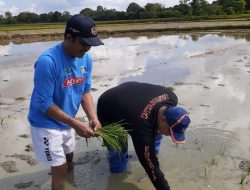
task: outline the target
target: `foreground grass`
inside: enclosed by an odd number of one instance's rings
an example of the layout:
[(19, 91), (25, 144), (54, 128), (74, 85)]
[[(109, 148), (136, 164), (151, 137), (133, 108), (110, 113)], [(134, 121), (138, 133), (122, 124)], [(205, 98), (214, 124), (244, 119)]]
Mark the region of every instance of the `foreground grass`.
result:
[(30, 24), (16, 24), (4, 25), (0, 25), (0, 31), (11, 31), (28, 30), (33, 30), (50, 29), (61, 29), (65, 27), (65, 23), (34, 23)]

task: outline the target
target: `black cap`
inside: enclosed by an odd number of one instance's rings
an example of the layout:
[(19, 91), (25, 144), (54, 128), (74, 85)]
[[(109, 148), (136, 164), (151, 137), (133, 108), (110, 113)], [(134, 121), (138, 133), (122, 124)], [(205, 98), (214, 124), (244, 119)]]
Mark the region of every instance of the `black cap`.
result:
[(78, 14), (73, 16), (67, 21), (66, 27), (66, 31), (70, 32), (68, 33), (73, 33), (78, 36), (86, 43), (91, 46), (95, 46), (104, 45), (104, 44), (101, 40), (97, 38), (97, 34), (96, 25), (94, 21), (89, 17), (82, 14)]

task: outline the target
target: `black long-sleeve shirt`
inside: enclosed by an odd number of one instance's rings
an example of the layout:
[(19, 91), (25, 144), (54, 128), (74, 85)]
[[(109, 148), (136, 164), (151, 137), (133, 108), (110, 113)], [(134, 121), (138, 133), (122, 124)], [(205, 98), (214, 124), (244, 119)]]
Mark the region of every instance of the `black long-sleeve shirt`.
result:
[(127, 82), (108, 90), (101, 95), (98, 101), (97, 112), (99, 119), (103, 126), (110, 123), (119, 122), (125, 123), (124, 127), (129, 130), (129, 134), (131, 135), (134, 147), (139, 160), (144, 168), (153, 184), (157, 190), (170, 190), (168, 183), (160, 169), (158, 160), (155, 149), (155, 138), (158, 133), (157, 121), (158, 111), (162, 106), (176, 106), (178, 102), (177, 96), (172, 91), (165, 87), (151, 84), (134, 82)]

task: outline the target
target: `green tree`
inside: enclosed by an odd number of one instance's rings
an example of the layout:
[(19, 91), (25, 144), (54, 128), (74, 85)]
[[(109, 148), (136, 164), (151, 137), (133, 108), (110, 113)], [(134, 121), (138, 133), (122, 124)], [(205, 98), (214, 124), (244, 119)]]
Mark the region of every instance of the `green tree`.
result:
[(35, 23), (39, 22), (39, 15), (38, 15), (35, 13), (30, 13), (29, 11), (28, 15), (30, 23)]
[(192, 8), (192, 13), (194, 16), (198, 16), (207, 15), (207, 13), (206, 9), (207, 9), (209, 5), (207, 1), (205, 0), (192, 0), (192, 2), (190, 4)]
[(127, 14), (134, 14), (138, 12), (142, 7), (141, 7), (136, 3), (133, 2), (129, 4), (126, 10)]
[(53, 17), (54, 13), (52, 12), (50, 12), (47, 14), (48, 18), (48, 22), (53, 22)]
[(28, 12), (22, 12), (18, 14), (16, 18), (17, 18), (17, 21), (23, 23), (27, 22), (27, 16)]
[(96, 11), (99, 12), (100, 11), (104, 11), (104, 10), (103, 6), (99, 6), (101, 5), (97, 6), (97, 7)]
[(39, 15), (39, 18), (40, 22), (49, 22), (49, 17), (47, 13), (43, 13)]
[(245, 9), (247, 4), (245, 0), (217, 0), (218, 4), (222, 6), (224, 11), (228, 14), (231, 14), (243, 12)]
[(66, 11), (65, 11), (62, 13), (61, 20), (63, 22), (67, 21), (70, 17), (71, 17), (70, 12)]
[(244, 11), (245, 11), (246, 5), (246, 1), (244, 0), (236, 0), (232, 3), (234, 4), (232, 5), (236, 13), (240, 13)]
[(128, 14), (129, 19), (137, 19), (141, 17), (139, 15), (140, 13), (143, 8), (141, 7), (136, 3), (132, 2), (133, 3), (130, 3), (126, 10), (127, 16)]
[(128, 19), (127, 16), (126, 12), (122, 11), (118, 11), (117, 14), (117, 20), (124, 20)]
[(80, 14), (83, 14), (90, 17), (95, 17), (96, 14), (95, 11), (89, 8), (86, 8), (82, 10), (81, 9)]
[(0, 24), (4, 24), (4, 20), (5, 22), (4, 17), (3, 15), (0, 15)]
[(182, 16), (192, 16), (192, 9), (188, 2), (190, 1), (188, 0), (180, 0), (179, 3), (179, 5), (174, 6), (174, 9), (179, 11), (180, 12)]
[(246, 0), (246, 10), (250, 10), (250, 0)]
[(228, 6), (225, 10), (225, 13), (229, 15), (235, 14), (235, 12), (234, 8), (229, 6), (229, 8)]
[(107, 9), (109, 10), (105, 10), (106, 18), (106, 20), (116, 20), (116, 10), (114, 9)]
[(12, 18), (12, 13), (8, 11), (6, 12), (5, 13), (5, 18), (8, 19)]
[(206, 12), (207, 10), (208, 15), (222, 15), (223, 14), (223, 10), (222, 6), (217, 3), (213, 3), (208, 6)]
[(55, 11), (53, 14), (52, 18), (52, 22), (60, 22), (61, 21), (62, 13), (58, 11)]
[(105, 8), (104, 8), (101, 6), (97, 6), (97, 8), (95, 14), (95, 20), (106, 20), (105, 17), (106, 17)]
[(183, 16), (181, 12), (175, 7), (176, 8), (169, 8), (162, 11), (162, 17), (166, 18), (175, 17), (179, 17)]
[(29, 12), (23, 12), (19, 13), (16, 17), (17, 22), (22, 23), (34, 23), (39, 22), (39, 16), (37, 14)]
[(157, 3), (147, 3), (145, 6), (145, 11), (148, 12), (152, 19), (153, 18), (157, 18), (160, 13), (160, 12), (164, 10), (164, 8), (161, 4)]
[(12, 24), (16, 23), (16, 22), (15, 18), (12, 17), (12, 13), (8, 11), (6, 12), (5, 13), (5, 23), (8, 24)]

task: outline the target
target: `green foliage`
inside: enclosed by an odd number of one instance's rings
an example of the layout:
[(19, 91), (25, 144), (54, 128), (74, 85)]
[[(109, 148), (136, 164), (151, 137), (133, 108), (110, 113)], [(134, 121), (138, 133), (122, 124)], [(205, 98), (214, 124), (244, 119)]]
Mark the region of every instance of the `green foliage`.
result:
[(159, 18), (160, 13), (164, 10), (164, 8), (161, 4), (157, 3), (147, 3), (145, 6), (145, 10), (148, 15), (150, 15), (150, 18)]
[(233, 7), (228, 7), (225, 9), (225, 13), (229, 15), (235, 14), (235, 11)]
[(29, 23), (35, 23), (39, 21), (39, 16), (37, 14), (28, 12), (21, 12), (16, 18), (17, 22), (22, 23), (26, 23), (24, 22)]
[(236, 13), (241, 13), (245, 11), (246, 5), (246, 4), (245, 0), (236, 0), (232, 5)]
[(133, 3), (130, 3), (126, 10), (127, 18), (132, 19), (139, 19), (143, 17), (142, 13), (145, 11), (145, 10), (136, 3), (132, 2)]
[(244, 183), (244, 182), (247, 176), (247, 174), (242, 173), (240, 181), (240, 183), (243, 187)]
[(136, 3), (133, 2), (129, 4), (126, 10), (126, 13), (129, 14), (135, 14), (141, 9), (143, 8), (141, 7)]
[(217, 0), (216, 3), (217, 3), (223, 7), (223, 11), (227, 14), (243, 13), (245, 11), (246, 7), (249, 3), (244, 0)]
[(246, 10), (250, 10), (250, 0), (246, 0), (245, 3), (246, 1)]
[(81, 9), (80, 14), (83, 14), (87, 16), (92, 17), (95, 15), (95, 11), (89, 8), (86, 8), (82, 10)]
[(127, 146), (127, 131), (123, 128), (121, 123), (117, 122), (119, 123), (113, 123), (99, 129), (95, 132), (98, 135), (103, 138), (105, 144), (112, 149), (117, 152), (122, 152), (123, 148)]
[(211, 157), (210, 165), (213, 166), (217, 166), (218, 164), (218, 159), (214, 154), (212, 158)]
[(226, 146), (225, 145), (221, 145), (220, 149), (218, 153), (221, 157), (225, 157), (226, 153)]
[(12, 13), (8, 11), (5, 13), (5, 18), (7, 19), (12, 18)]

